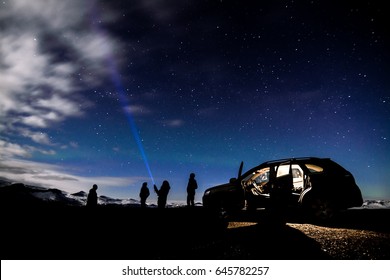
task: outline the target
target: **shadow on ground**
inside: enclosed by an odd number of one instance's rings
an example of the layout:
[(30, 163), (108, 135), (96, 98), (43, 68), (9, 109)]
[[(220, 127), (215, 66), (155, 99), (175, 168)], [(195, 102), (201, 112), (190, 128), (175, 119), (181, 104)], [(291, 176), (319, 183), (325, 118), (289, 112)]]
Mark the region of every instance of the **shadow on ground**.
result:
[(300, 231), (283, 224), (273, 225), (261, 223), (254, 225), (236, 228), (223, 229), (224, 222), (218, 220), (202, 207), (188, 208), (173, 208), (165, 209), (149, 208), (145, 209), (137, 208), (103, 207), (92, 210), (82, 207), (45, 207), (3, 209), (2, 221), (3, 237), (3, 242), (8, 245), (1, 250), (1, 259), (102, 259), (106, 260), (131, 259), (325, 259), (329, 258), (321, 250), (318, 244), (312, 239), (306, 236)]

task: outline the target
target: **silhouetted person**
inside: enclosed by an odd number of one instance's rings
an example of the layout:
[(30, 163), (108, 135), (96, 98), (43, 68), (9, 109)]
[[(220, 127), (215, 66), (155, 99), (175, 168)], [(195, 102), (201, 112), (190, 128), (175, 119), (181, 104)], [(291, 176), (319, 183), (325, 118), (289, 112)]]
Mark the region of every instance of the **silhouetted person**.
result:
[(279, 223), (279, 225), (285, 225), (288, 214), (288, 205), (291, 200), (292, 196), (293, 184), (293, 179), (291, 173), (287, 175), (279, 177), (271, 181), (270, 198), (270, 204), (269, 208), (272, 219), (275, 224)]
[(195, 179), (195, 174), (191, 172), (187, 186), (187, 206), (193, 207), (194, 206), (195, 206), (194, 200), (195, 198), (195, 191), (198, 187), (197, 182)]
[(150, 194), (149, 188), (147, 186), (147, 182), (144, 182), (142, 185), (139, 196), (140, 196), (141, 206), (143, 208), (147, 207), (146, 206), (146, 201)]
[(98, 199), (97, 192), (98, 187), (95, 183), (92, 188), (90, 190), (87, 197), (87, 201), (86, 206), (89, 207), (96, 207), (98, 203), (97, 204)]
[(167, 200), (167, 198), (170, 188), (169, 182), (166, 180), (164, 180), (159, 190), (156, 186), (155, 184), (154, 187), (154, 191), (157, 193), (158, 197), (158, 208), (165, 208)]

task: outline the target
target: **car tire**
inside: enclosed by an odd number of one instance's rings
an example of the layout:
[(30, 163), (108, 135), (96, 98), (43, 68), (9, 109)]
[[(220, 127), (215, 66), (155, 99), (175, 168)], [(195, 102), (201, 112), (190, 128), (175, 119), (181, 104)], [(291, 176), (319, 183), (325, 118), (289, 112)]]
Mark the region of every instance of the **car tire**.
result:
[(323, 198), (313, 197), (311, 198), (306, 198), (304, 201), (303, 206), (305, 214), (306, 217), (310, 220), (314, 222), (328, 222), (332, 220), (337, 214), (339, 212), (333, 201), (327, 198)]
[(207, 213), (208, 211), (208, 221), (210, 222), (208, 226), (212, 229), (216, 230), (217, 232), (223, 230), (227, 229), (228, 225), (228, 214), (226, 210), (222, 207), (211, 207), (213, 208), (208, 208)]

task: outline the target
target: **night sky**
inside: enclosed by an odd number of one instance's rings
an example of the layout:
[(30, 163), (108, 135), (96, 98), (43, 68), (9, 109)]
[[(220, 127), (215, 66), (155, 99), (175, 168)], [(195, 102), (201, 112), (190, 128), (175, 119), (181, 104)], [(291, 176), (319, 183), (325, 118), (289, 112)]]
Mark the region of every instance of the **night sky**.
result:
[[(118, 198), (137, 198), (142, 182), (147, 181), (151, 190), (154, 181), (158, 187), (167, 179), (172, 187), (168, 201), (185, 201), (185, 189), (190, 173), (194, 172), (199, 185), (195, 199), (199, 202), (205, 188), (225, 182), (237, 175), (240, 162), (244, 160), (244, 171), (265, 161), (282, 158), (306, 156), (330, 157), (353, 173), (365, 199), (390, 199), (390, 60), (389, 21), (385, 1), (291, 1), (157, 0), (106, 1), (94, 0), (3, 0), (0, 7), (0, 177), (64, 190), (69, 192), (88, 191), (94, 183), (99, 186), (98, 194)], [(157, 200), (153, 192), (147, 202)]]

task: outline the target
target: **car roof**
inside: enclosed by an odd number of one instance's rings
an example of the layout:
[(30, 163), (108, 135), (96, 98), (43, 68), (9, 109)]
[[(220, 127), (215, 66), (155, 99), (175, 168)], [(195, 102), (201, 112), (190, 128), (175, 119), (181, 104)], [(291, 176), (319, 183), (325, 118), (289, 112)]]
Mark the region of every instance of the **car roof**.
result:
[(285, 162), (302, 161), (317, 161), (330, 160), (330, 158), (326, 158), (312, 157), (294, 157), (292, 158), (288, 158), (273, 160), (264, 162), (261, 164), (276, 164)]
[(273, 160), (264, 162), (244, 172), (241, 176), (246, 176), (247, 174), (252, 172), (260, 167), (265, 167), (271, 165), (277, 165), (282, 163), (293, 162), (302, 162), (300, 163), (307, 162), (311, 162), (313, 163), (323, 161), (333, 161), (329, 158), (311, 157), (291, 157), (293, 158), (288, 158)]

